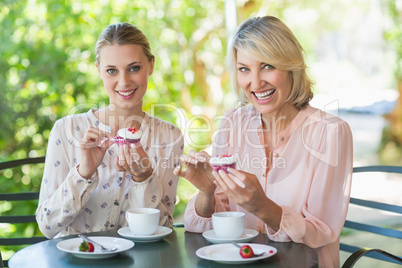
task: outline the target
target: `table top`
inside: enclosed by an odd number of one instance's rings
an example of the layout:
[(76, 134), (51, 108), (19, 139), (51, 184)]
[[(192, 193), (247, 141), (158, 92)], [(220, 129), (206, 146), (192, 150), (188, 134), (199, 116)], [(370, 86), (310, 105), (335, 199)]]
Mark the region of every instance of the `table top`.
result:
[[(195, 254), (196, 250), (205, 246), (212, 245), (201, 234), (197, 233), (185, 232), (183, 228), (174, 228), (173, 232), (161, 240), (156, 242), (144, 243), (136, 242), (133, 248), (124, 252), (119, 253), (115, 256), (104, 259), (83, 259), (57, 249), (56, 244), (63, 240), (78, 237), (76, 236), (71, 236), (49, 240), (31, 245), (17, 252), (9, 259), (9, 268), (39, 267), (44, 268), (99, 267), (111, 267), (118, 268), (139, 267), (143, 268), (150, 267), (154, 268), (161, 267), (228, 267), (228, 265), (202, 259)], [(260, 234), (250, 242), (253, 243), (266, 244), (275, 247), (278, 251), (274, 256), (241, 266), (252, 267), (318, 267), (317, 255), (315, 251), (307, 246), (302, 244), (290, 242), (274, 242), (269, 240), (265, 234)], [(101, 232), (88, 233), (87, 236), (105, 236), (120, 237), (116, 230)]]

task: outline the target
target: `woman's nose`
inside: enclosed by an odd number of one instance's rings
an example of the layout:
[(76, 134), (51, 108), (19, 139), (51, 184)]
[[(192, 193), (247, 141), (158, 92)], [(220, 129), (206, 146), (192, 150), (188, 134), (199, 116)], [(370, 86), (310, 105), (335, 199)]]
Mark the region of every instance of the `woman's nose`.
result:
[(255, 91), (256, 90), (260, 89), (263, 83), (263, 81), (262, 80), (259, 72), (256, 72), (253, 74), (252, 75), (250, 83), (250, 86), (251, 90)]
[(121, 73), (119, 77), (119, 81), (118, 82), (120, 86), (126, 86), (130, 84), (130, 80), (129, 75), (125, 73)]

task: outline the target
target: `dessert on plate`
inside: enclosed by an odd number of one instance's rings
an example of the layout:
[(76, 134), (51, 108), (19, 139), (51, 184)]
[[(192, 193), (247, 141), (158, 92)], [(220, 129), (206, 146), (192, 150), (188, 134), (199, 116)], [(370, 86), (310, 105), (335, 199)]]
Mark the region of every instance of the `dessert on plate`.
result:
[(118, 130), (117, 135), (116, 137), (111, 140), (118, 145), (118, 146), (126, 144), (130, 146), (130, 144), (134, 144), (137, 146), (141, 145), (140, 144), (140, 140), (142, 136), (142, 131), (138, 129), (129, 127), (131, 128), (125, 128)]
[(229, 154), (224, 154), (226, 155), (219, 155), (210, 158), (209, 162), (212, 166), (214, 171), (225, 170), (223, 171), (227, 172), (227, 168), (236, 168), (236, 160), (234, 156)]

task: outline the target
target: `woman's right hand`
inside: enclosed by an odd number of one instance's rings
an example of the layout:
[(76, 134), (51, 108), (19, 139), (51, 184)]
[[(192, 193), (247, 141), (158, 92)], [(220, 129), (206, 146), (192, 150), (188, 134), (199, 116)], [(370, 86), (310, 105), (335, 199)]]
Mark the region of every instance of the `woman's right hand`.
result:
[(81, 154), (81, 158), (80, 163), (78, 169), (79, 174), (84, 178), (89, 179), (95, 172), (98, 167), (101, 163), (104, 157), (106, 151), (113, 143), (110, 139), (112, 138), (111, 134), (107, 132), (103, 131), (92, 126), (90, 126), (87, 130), (84, 136), (83, 140), (80, 141)]
[(215, 191), (216, 187), (214, 181), (215, 179), (212, 174), (212, 167), (209, 163), (210, 155), (204, 151), (198, 152), (192, 150), (188, 152), (188, 155), (182, 155), (180, 158), (185, 169), (183, 170), (181, 165), (175, 168), (174, 175), (182, 177), (186, 179), (191, 183), (202, 193), (208, 195), (213, 195)]

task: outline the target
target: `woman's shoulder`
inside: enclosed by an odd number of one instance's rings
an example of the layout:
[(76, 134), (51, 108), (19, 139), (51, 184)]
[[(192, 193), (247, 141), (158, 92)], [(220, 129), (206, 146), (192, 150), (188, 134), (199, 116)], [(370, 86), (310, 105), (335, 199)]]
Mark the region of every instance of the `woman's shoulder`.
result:
[(75, 114), (67, 115), (55, 121), (55, 125), (60, 126), (64, 126), (72, 124), (76, 125), (77, 124), (88, 123), (90, 120), (90, 116), (89, 118), (88, 113), (81, 113), (79, 114)]
[(235, 118), (233, 119), (240, 118), (251, 118), (259, 115), (259, 113), (255, 107), (251, 105), (247, 105), (247, 106), (238, 107), (227, 110), (224, 115), (226, 117)]
[(177, 135), (181, 135), (181, 131), (179, 127), (170, 122), (167, 121), (150, 115), (146, 113), (145, 121), (148, 123), (150, 127), (157, 127), (158, 129), (159, 130), (163, 132), (171, 132)]
[(344, 120), (338, 116), (333, 112), (327, 112), (309, 105), (300, 111), (302, 115), (299, 119), (302, 123), (301, 125), (304, 130), (309, 129), (313, 132), (321, 132), (325, 133), (332, 132), (340, 133), (351, 134), (351, 130), (349, 124)]
[(79, 134), (80, 133), (87, 129), (90, 124), (91, 126), (91, 120), (87, 113), (81, 113), (79, 114), (74, 114), (65, 116), (55, 121), (52, 131), (53, 132), (63, 133), (71, 135)]

